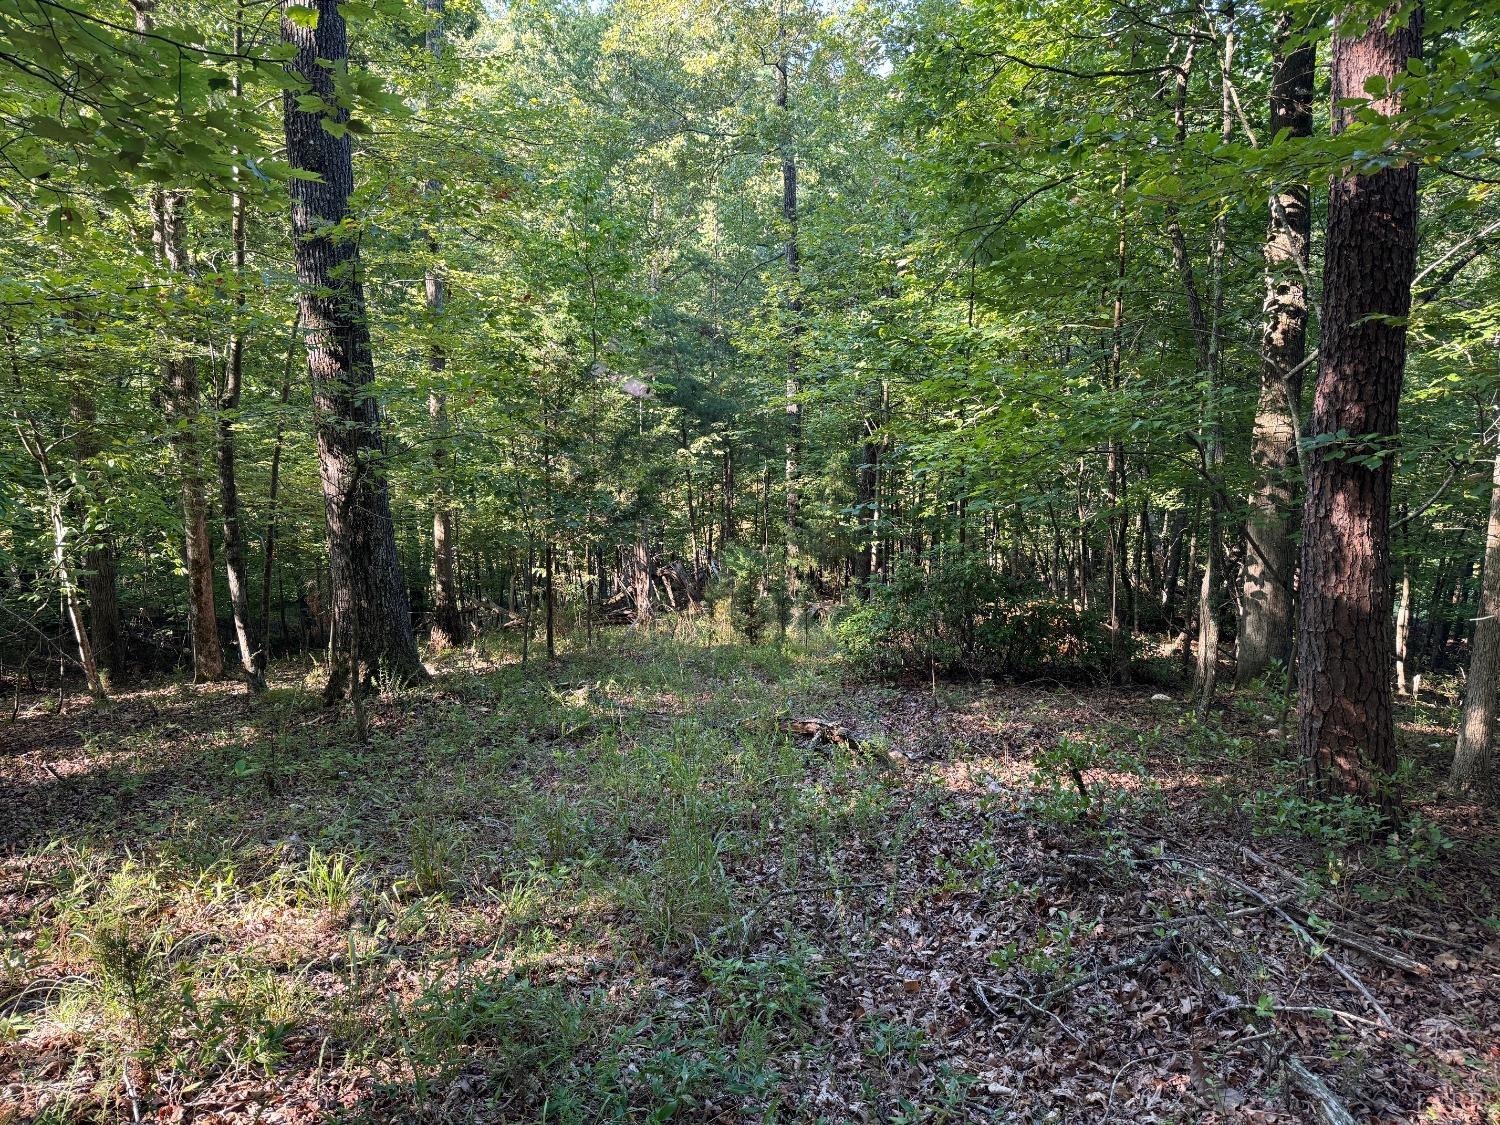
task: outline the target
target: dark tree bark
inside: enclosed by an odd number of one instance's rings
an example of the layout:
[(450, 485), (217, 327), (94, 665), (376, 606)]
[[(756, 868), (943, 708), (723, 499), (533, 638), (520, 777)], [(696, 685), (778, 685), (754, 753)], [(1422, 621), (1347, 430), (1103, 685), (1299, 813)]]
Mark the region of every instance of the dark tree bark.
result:
[[(1288, 184), (1271, 195), (1269, 225), (1265, 248), (1265, 295), (1259, 395), (1252, 442), (1252, 459), (1256, 472), (1245, 530), (1245, 558), (1236, 657), (1236, 681), (1243, 685), (1265, 673), (1273, 661), (1288, 664), (1292, 644), (1293, 508), (1298, 433), (1297, 425), (1308, 314), (1308, 276), (1311, 218), (1307, 186)], [(1278, 46), (1270, 99), (1270, 136), (1307, 137), (1311, 135), (1315, 45), (1290, 45), (1299, 30), (1288, 15), (1278, 25)]]
[[(1416, 251), (1418, 190), (1415, 164), (1335, 177), (1330, 190), (1319, 372), (1311, 422), (1301, 570), (1298, 659), (1299, 745), (1315, 784), (1322, 790), (1384, 800), (1379, 777), (1397, 766), (1392, 706), (1393, 641), (1389, 553), (1390, 507), (1395, 442)], [(1352, 117), (1341, 101), (1365, 98), (1369, 79), (1395, 80), (1420, 53), (1422, 13), (1419, 5), (1402, 26), (1397, 10), (1376, 18), (1357, 38), (1336, 32), (1332, 48), (1333, 129), (1342, 133)], [(1372, 109), (1389, 116), (1401, 107), (1387, 95), (1372, 101)]]
[[(283, 96), (287, 159), (294, 170), (316, 173), (318, 180), (292, 179), (292, 222), (300, 312), (313, 395), (329, 550), (334, 640), (326, 700), (339, 699), (352, 680), (384, 669), (401, 681), (424, 678), (397, 553), (383, 463), (384, 451), (378, 405), (373, 390), (373, 360), (362, 284), (359, 245), (348, 226), (353, 181), (351, 136), (346, 132), (349, 115), (335, 91), (348, 66), (348, 32), (335, 0), (315, 0), (317, 27), (308, 28), (282, 17), (282, 38), (297, 51), (286, 67), (297, 84)], [(305, 113), (296, 104), (300, 95), (312, 94), (332, 108)], [(357, 633), (357, 652), (349, 640)]]

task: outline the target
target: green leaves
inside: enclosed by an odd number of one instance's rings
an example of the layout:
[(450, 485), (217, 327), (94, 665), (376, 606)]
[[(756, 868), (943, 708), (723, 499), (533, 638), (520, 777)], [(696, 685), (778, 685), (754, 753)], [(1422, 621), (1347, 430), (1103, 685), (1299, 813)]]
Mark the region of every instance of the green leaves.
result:
[(319, 21), (319, 13), (317, 8), (311, 5), (295, 4), (288, 4), (282, 10), (283, 18), (298, 27), (310, 30), (316, 29)]

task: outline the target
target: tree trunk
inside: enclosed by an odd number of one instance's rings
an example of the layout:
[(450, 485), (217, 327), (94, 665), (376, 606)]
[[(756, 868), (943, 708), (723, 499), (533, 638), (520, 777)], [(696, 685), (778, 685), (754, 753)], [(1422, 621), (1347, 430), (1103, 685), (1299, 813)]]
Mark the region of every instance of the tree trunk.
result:
[[(251, 691), (265, 691), (264, 669), (266, 664), (264, 645), (258, 642), (250, 614), (245, 542), (237, 487), (234, 428), (242, 395), (244, 340), (241, 321), (245, 300), (242, 286), (246, 260), (246, 207), (243, 192), (236, 191), (232, 197), (231, 230), (235, 276), (240, 283), (235, 296), (235, 326), (229, 342), (229, 352), (217, 414), (217, 455), (226, 575), (242, 672)], [(242, 28), (237, 19), (234, 32), (235, 52), (242, 50)], [(233, 94), (241, 94), (241, 78), (237, 70), (233, 79)]]
[[(461, 641), (463, 628), (455, 579), (455, 537), (453, 533), (453, 515), (449, 498), (450, 430), (447, 411), (447, 396), (443, 388), (447, 358), (442, 343), (435, 341), (429, 347), (428, 365), (433, 384), (428, 396), (428, 411), (433, 433), (432, 461), (437, 484), (433, 513), (433, 563), (434, 606), (429, 640), (434, 650), (441, 650)], [(429, 235), (428, 249), (432, 259), (425, 272), (425, 302), (431, 330), (437, 332), (444, 311), (446, 294), (444, 277), (437, 263), (438, 242)], [(423, 0), (427, 12), (436, 21), (427, 34), (427, 49), (435, 61), (441, 58), (444, 0)], [(439, 191), (440, 184), (430, 180), (426, 187), (430, 194)]]
[[(1236, 681), (1243, 685), (1264, 674), (1273, 662), (1288, 664), (1292, 644), (1293, 506), (1298, 434), (1297, 421), (1308, 314), (1308, 277), (1311, 216), (1306, 185), (1288, 185), (1272, 194), (1265, 257), (1265, 294), (1259, 394), (1252, 441), (1252, 459), (1256, 473), (1245, 530), (1245, 557), (1236, 658)], [(1303, 138), (1311, 136), (1315, 45), (1287, 46), (1298, 29), (1290, 16), (1283, 16), (1278, 26), (1278, 46), (1270, 100), (1270, 135)]]
[(347, 644), (336, 644), (325, 699), (339, 698), (352, 679), (383, 668), (400, 680), (424, 679), (399, 563), (382, 459), (384, 454), (378, 405), (371, 389), (374, 372), (357, 243), (342, 226), (350, 217), (349, 200), (353, 190), (352, 148), (346, 108), (306, 112), (298, 108), (298, 97), (309, 93), (332, 107), (340, 103), (336, 87), (345, 79), (348, 63), (348, 33), (336, 0), (315, 0), (317, 24), (311, 29), (282, 16), (281, 36), (296, 52), (286, 66), (296, 85), (283, 95), (287, 158), (293, 170), (311, 172), (318, 178), (291, 180), (293, 238), (301, 315), (312, 387), (329, 550), (334, 632), (351, 629), (358, 620), (358, 653)]
[(802, 448), (802, 424), (800, 396), (800, 344), (802, 304), (798, 287), (800, 283), (800, 257), (798, 237), (798, 172), (788, 112), (789, 60), (784, 2), (779, 13), (779, 52), (776, 63), (776, 87), (775, 102), (783, 134), (781, 142), (782, 214), (785, 227), (784, 255), (788, 278), (787, 308), (790, 320), (790, 343), (787, 360), (785, 409), (786, 571), (788, 597), (795, 606), (798, 596), (798, 576), (801, 514), (800, 475)]
[[(223, 660), (217, 630), (212, 552), (208, 527), (206, 493), (199, 448), (200, 389), (196, 357), (182, 349), (181, 341), (171, 341), (161, 364), (161, 393), (170, 446), (179, 475), (179, 491), (184, 524), (184, 561), (188, 577), (188, 609), (195, 682), (218, 680), (223, 676)], [(190, 265), (186, 244), (186, 199), (182, 192), (157, 189), (150, 195), (153, 247), (157, 262), (173, 274), (186, 275)], [(156, 0), (131, 0), (137, 33), (152, 33)]]
[[(125, 654), (120, 623), (117, 590), (117, 564), (115, 548), (108, 532), (95, 535), (85, 553), (83, 570), (79, 577), (84, 591), (93, 657), (102, 675), (107, 678), (109, 687), (114, 688), (124, 672)], [(96, 425), (95, 401), (81, 388), (74, 395), (70, 412), (78, 431), (74, 446), (81, 473), (88, 474), (88, 464), (101, 450)]]
[[(262, 668), (268, 661), (270, 642), (270, 613), (271, 587), (275, 557), (280, 471), (284, 445), (285, 409), (289, 399), (292, 366), (296, 337), (300, 327), (300, 308), (292, 330), (286, 354), (279, 400), (280, 410), (278, 414), (269, 475), (267, 506), (268, 510), (263, 547), (259, 620), (260, 624), (259, 635), (262, 641)], [(278, 601), (283, 643), (288, 639), (284, 589)]]
[(1463, 709), (1455, 755), (1450, 774), (1450, 785), (1459, 790), (1477, 789), (1488, 782), (1498, 701), (1500, 697), (1500, 452), (1496, 453), (1482, 573), (1481, 603), (1475, 624)]
[(60, 589), (64, 613), (74, 635), (79, 661), (91, 696), (97, 701), (104, 701), (107, 697), (84, 620), (83, 611), (67, 560), (67, 529), (63, 516), (64, 497), (56, 490), (47, 444), (34, 428), (29, 436), (17, 421), (16, 429), (24, 449), (31, 456), (42, 476), (53, 538), (53, 563)]
[(1403, 560), (1395, 629), (1396, 690), (1399, 695), (1408, 695), (1412, 671), (1412, 662), (1410, 658), (1411, 640), (1411, 612), (1412, 590), (1410, 560)]
[[(1396, 433), (1415, 260), (1418, 206), (1416, 165), (1408, 164), (1336, 178), (1331, 187), (1328, 216), (1320, 362), (1309, 438), (1324, 441), (1309, 450), (1301, 568), (1298, 659), (1299, 745), (1315, 785), (1324, 790), (1386, 800), (1379, 779), (1397, 766), (1392, 703), (1393, 646), (1389, 554), (1390, 505)], [(1418, 5), (1403, 27), (1392, 12), (1375, 20), (1360, 38), (1333, 37), (1333, 129), (1340, 133), (1351, 118), (1342, 101), (1365, 98), (1366, 82), (1377, 77), (1393, 83), (1420, 52), (1422, 11)], [(1400, 110), (1396, 100), (1383, 96), (1370, 102), (1374, 111), (1388, 115)]]
[(855, 488), (857, 536), (853, 567), (853, 576), (858, 596), (864, 598), (868, 596), (877, 545), (876, 538), (876, 525), (877, 485), (880, 451), (879, 442), (874, 438), (880, 422), (874, 416), (867, 416), (862, 422), (863, 440), (859, 448), (860, 462), (856, 470)]

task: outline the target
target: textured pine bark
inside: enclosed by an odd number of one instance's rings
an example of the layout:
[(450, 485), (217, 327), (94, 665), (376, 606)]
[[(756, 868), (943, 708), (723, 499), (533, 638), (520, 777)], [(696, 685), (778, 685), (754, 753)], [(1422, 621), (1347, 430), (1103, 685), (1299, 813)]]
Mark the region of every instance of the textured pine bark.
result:
[[(1389, 542), (1394, 449), (1416, 254), (1418, 200), (1416, 166), (1404, 165), (1335, 179), (1330, 189), (1319, 371), (1311, 421), (1301, 569), (1298, 658), (1299, 745), (1316, 788), (1384, 800), (1379, 776), (1396, 768), (1392, 705), (1393, 643)], [(1393, 12), (1378, 18), (1357, 37), (1334, 35), (1331, 91), (1335, 132), (1348, 127), (1351, 112), (1339, 103), (1366, 97), (1366, 82), (1376, 76), (1393, 81), (1420, 52), (1422, 12), (1419, 6), (1402, 26)], [(1395, 114), (1400, 104), (1388, 96), (1372, 103), (1376, 112)]]
[(1500, 454), (1496, 454), (1483, 567), (1480, 610), (1474, 629), (1467, 682), (1458, 740), (1450, 777), (1451, 786), (1460, 790), (1478, 788), (1488, 781), (1493, 751), (1494, 728), (1500, 697)]
[[(311, 29), (282, 18), (282, 38), (297, 51), (286, 66), (300, 86), (284, 95), (284, 123), (288, 161), (293, 169), (317, 174), (318, 180), (292, 179), (292, 221), (300, 313), (313, 396), (330, 561), (334, 639), (326, 700), (336, 699), (350, 686), (351, 674), (360, 679), (382, 668), (400, 680), (424, 678), (399, 563), (383, 465), (384, 453), (378, 405), (372, 386), (374, 372), (355, 224), (348, 205), (353, 190), (352, 141), (345, 129), (350, 115), (334, 88), (348, 61), (348, 32), (335, 0), (316, 0), (317, 24)], [(299, 94), (315, 95), (329, 108), (302, 111), (297, 104)]]
[[(1307, 186), (1289, 184), (1271, 196), (1268, 235), (1264, 249), (1266, 269), (1260, 384), (1251, 451), (1256, 474), (1245, 530), (1245, 559), (1236, 655), (1236, 680), (1242, 685), (1265, 673), (1273, 661), (1288, 664), (1292, 645), (1293, 510), (1297, 444), (1297, 415), (1303, 381), (1298, 366), (1304, 361), (1308, 310), (1307, 285), (1311, 223)], [(1311, 136), (1315, 45), (1288, 46), (1297, 30), (1290, 17), (1283, 17), (1278, 28), (1278, 48), (1270, 100), (1270, 135)]]

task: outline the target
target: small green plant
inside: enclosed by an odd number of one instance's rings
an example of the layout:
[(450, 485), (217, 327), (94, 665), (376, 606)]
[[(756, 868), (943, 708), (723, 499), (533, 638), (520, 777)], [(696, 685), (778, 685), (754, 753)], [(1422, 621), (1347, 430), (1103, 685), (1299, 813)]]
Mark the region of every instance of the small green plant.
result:
[[(1102, 822), (1115, 815), (1147, 806), (1159, 796), (1159, 790), (1140, 758), (1128, 752), (1077, 740), (1064, 735), (1053, 747), (1038, 754), (1031, 778), (1032, 794), (1024, 803), (1028, 810), (1047, 822), (1063, 825), (1074, 825), (1086, 820)], [(1131, 779), (1131, 784), (1090, 782), (1089, 773), (1104, 772)]]
[(807, 944), (797, 943), (787, 953), (759, 958), (719, 957), (705, 951), (698, 954), (698, 966), (714, 992), (716, 1010), (734, 1027), (742, 1028), (751, 1023), (769, 1026), (801, 1026), (823, 1002), (817, 984), (825, 974), (820, 957)]
[(506, 1085), (534, 1089), (571, 1057), (586, 1035), (586, 1008), (570, 1000), (558, 987), (535, 984), (522, 977), (493, 971), (473, 976), (461, 971), (454, 979), (434, 981), (399, 1018), (402, 1045), (415, 1071), (426, 1079), (443, 1079), (475, 1061)]
[(153, 1038), (162, 1028), (167, 1017), (167, 1002), (172, 999), (170, 954), (172, 937), (166, 927), (152, 923), (147, 917), (123, 907), (117, 900), (104, 899), (91, 911), (78, 931), (99, 997), (105, 1005), (121, 1012), (129, 1021), (136, 1035), (143, 1040)]
[(722, 865), (724, 838), (689, 812), (675, 815), (666, 836), (643, 875), (629, 885), (627, 896), (646, 932), (664, 946), (701, 934), (731, 914), (734, 900), (732, 884)]
[(730, 600), (730, 619), (732, 627), (751, 645), (760, 644), (772, 615), (766, 599), (759, 591), (757, 578), (749, 574), (736, 577)]
[(408, 836), (408, 847), (411, 884), (418, 893), (425, 895), (438, 894), (446, 890), (456, 878), (467, 853), (467, 843), (462, 834), (452, 822), (442, 818), (419, 817), (412, 823)]
[(298, 881), (297, 896), (299, 902), (323, 908), (339, 915), (353, 906), (361, 881), (359, 861), (341, 852), (326, 853), (314, 846), (309, 849), (305, 866)]

